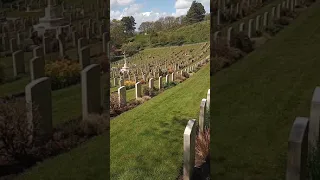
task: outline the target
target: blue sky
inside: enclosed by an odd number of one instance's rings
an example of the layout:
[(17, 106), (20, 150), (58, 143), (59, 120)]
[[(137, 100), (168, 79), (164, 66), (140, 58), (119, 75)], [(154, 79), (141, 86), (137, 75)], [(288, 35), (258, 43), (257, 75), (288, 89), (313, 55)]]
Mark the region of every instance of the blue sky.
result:
[[(142, 22), (147, 21), (155, 21), (161, 17), (168, 16), (178, 16), (185, 15), (190, 7), (193, 0), (110, 0), (111, 8), (111, 19), (120, 19), (124, 16), (134, 16), (136, 23), (136, 28), (138, 28)], [(209, 12), (210, 4), (210, 0), (197, 0), (198, 2), (202, 3), (206, 10), (206, 12)]]

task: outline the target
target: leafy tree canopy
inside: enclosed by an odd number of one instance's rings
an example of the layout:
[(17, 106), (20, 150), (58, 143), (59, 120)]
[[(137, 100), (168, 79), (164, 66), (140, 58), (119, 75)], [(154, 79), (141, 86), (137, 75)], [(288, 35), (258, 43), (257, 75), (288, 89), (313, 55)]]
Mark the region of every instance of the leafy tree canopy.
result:
[(199, 22), (204, 20), (205, 14), (206, 12), (203, 5), (202, 4), (195, 1), (193, 1), (191, 6), (187, 13), (186, 17), (186, 21), (191, 24)]

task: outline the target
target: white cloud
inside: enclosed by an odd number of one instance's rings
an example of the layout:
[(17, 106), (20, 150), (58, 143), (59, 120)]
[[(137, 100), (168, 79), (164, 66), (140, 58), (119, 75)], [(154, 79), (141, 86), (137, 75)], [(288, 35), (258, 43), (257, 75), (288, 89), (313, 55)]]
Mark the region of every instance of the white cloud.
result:
[(175, 7), (177, 9), (185, 9), (190, 7), (192, 2), (193, 1), (183, 0), (176, 0)]
[(169, 14), (165, 12), (155, 12), (151, 11), (149, 12), (144, 12), (135, 14), (134, 19), (135, 17), (136, 25), (137, 30), (142, 22), (151, 21), (155, 21), (162, 17), (169, 16)]
[[(172, 15), (177, 16), (179, 16), (187, 14), (187, 12), (189, 9), (191, 5), (194, 0), (176, 0), (175, 6), (176, 10), (176, 12)], [(207, 13), (211, 12), (210, 11), (210, 0), (197, 0), (197, 2), (201, 3), (204, 7)]]
[(134, 3), (134, 0), (111, 0), (110, 2), (110, 6), (111, 8), (119, 6), (126, 6), (131, 4)]
[(113, 19), (121, 19), (122, 17), (129, 16), (133, 16), (135, 19), (136, 25), (136, 29), (138, 29), (141, 23), (147, 21), (155, 21), (162, 17), (168, 16), (169, 14), (165, 12), (154, 12), (156, 11), (143, 12), (141, 11), (142, 7), (142, 5), (140, 4), (131, 4), (130, 6), (123, 9), (122, 11), (118, 10), (115, 11), (111, 10), (110, 13), (110, 18)]
[[(128, 6), (121, 10), (111, 10), (110, 14), (110, 18), (113, 19), (118, 19), (118, 20), (125, 16), (133, 16), (135, 19), (136, 25), (136, 29), (138, 29), (141, 23), (147, 21), (155, 21), (162, 17), (169, 16), (173, 16), (177, 17), (182, 15), (186, 15), (186, 14), (190, 7), (193, 1), (194, 0), (176, 0), (175, 7), (176, 11), (173, 13), (154, 11), (142, 12), (141, 10), (143, 6), (142, 4), (131, 4), (135, 1), (133, 0), (111, 0), (111, 6)], [(196, 2), (200, 2), (204, 6), (207, 13), (210, 11), (210, 0), (199, 0)]]

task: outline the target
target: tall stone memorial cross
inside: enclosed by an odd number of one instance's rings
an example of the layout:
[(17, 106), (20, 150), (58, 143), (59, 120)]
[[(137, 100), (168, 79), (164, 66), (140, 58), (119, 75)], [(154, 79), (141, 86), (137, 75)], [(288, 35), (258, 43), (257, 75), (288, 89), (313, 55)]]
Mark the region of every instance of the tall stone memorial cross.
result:
[(93, 64), (84, 68), (81, 72), (81, 82), (82, 102), (82, 118), (85, 119), (89, 116), (89, 114), (99, 113), (101, 109), (101, 98), (102, 100), (101, 93), (101, 82), (100, 69), (99, 65), (95, 64)]
[[(51, 86), (51, 82), (50, 78), (46, 77), (42, 77), (35, 80), (29, 83), (25, 88), (25, 94), (27, 109), (27, 119), (31, 129), (33, 132), (33, 123), (36, 119), (36, 117), (39, 121), (39, 141), (44, 142), (50, 138), (52, 134), (53, 129), (52, 122), (52, 107)], [(37, 111), (37, 115), (35, 114)]]
[(184, 141), (183, 145), (184, 149), (183, 158), (183, 180), (192, 180), (194, 166), (195, 164), (195, 148), (196, 128), (196, 121), (194, 118), (193, 120), (189, 120), (184, 132)]

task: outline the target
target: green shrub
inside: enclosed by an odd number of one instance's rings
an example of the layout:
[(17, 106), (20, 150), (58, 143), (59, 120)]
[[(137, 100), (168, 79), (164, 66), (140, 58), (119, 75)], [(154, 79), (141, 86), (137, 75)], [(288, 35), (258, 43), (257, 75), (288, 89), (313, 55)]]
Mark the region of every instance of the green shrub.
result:
[(142, 48), (142, 44), (138, 42), (130, 42), (126, 44), (125, 43), (122, 47), (122, 50), (124, 50), (128, 56), (131, 56), (138, 52), (140, 52), (138, 51)]
[(225, 44), (217, 44), (216, 43), (215, 48), (213, 51), (213, 55), (216, 56), (221, 57), (225, 57), (226, 59), (233, 60), (231, 61), (237, 60), (243, 57), (245, 53), (240, 49), (241, 48), (247, 51), (249, 51), (252, 45), (253, 44), (246, 44), (249, 42), (247, 41), (244, 42), (242, 41), (236, 37), (234, 40), (235, 46), (236, 47), (240, 47), (238, 50), (238, 48), (229, 47)]
[(128, 80), (124, 82), (124, 86), (126, 87), (126, 91), (127, 90), (134, 88), (135, 88), (135, 83), (136, 85), (135, 81), (130, 81)]
[(292, 11), (288, 9), (283, 9), (280, 13), (282, 18), (283, 17), (285, 16), (286, 17), (295, 18), (297, 16), (296, 12)]
[(177, 82), (168, 82), (170, 83), (166, 83), (164, 86), (164, 89), (168, 89), (177, 85)]
[[(246, 33), (242, 32), (240, 32), (236, 34), (235, 33), (234, 37), (231, 42), (231, 46), (241, 50), (242, 51), (246, 53), (249, 53), (253, 51), (253, 44), (251, 40)], [(226, 46), (218, 44), (218, 52), (219, 56), (224, 56), (221, 53), (225, 54), (226, 53), (229, 51)], [(219, 50), (223, 52), (221, 52), (219, 54)]]
[(286, 26), (290, 24), (290, 21), (288, 17), (283, 17), (285, 16), (281, 17), (278, 21), (275, 22), (278, 24), (284, 26)]
[(145, 86), (143, 89), (143, 95), (146, 96), (153, 97), (157, 95), (157, 89), (156, 88), (152, 88), (154, 89)]
[(188, 78), (190, 77), (189, 73), (188, 73), (184, 71), (183, 70), (182, 75), (183, 77)]
[(278, 25), (274, 25), (272, 26), (268, 26), (265, 30), (266, 32), (272, 36), (274, 36), (275, 35), (283, 29), (283, 26)]

